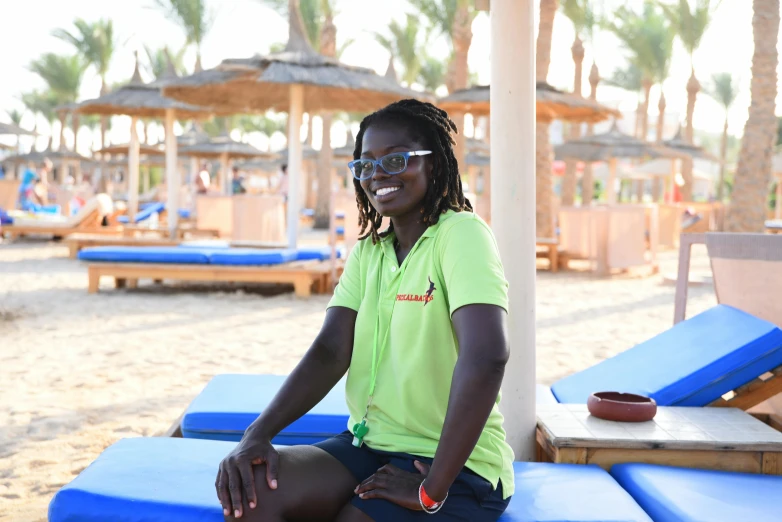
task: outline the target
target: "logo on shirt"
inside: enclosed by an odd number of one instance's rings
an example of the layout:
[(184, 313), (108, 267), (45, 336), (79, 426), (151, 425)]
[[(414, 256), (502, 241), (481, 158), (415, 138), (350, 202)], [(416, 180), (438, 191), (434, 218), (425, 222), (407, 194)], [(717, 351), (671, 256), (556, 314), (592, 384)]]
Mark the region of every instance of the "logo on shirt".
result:
[(432, 282), (430, 276), (428, 279), (429, 287), (425, 294), (397, 294), (396, 299), (398, 301), (406, 301), (423, 302), (425, 306), (434, 299), (434, 293), (437, 289), (434, 282)]

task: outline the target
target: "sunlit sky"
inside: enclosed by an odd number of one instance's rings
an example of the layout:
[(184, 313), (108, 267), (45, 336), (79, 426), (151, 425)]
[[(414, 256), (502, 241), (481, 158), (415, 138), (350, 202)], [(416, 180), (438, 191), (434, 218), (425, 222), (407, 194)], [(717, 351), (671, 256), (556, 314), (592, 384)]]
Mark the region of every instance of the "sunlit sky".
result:
[[(73, 48), (50, 35), (58, 27), (70, 28), (73, 18), (112, 18), (119, 44), (108, 78), (111, 83), (128, 79), (133, 69), (134, 51), (142, 49), (144, 44), (154, 48), (166, 45), (177, 50), (185, 43), (182, 31), (153, 6), (152, 0), (28, 0), (21, 2), (4, 1), (2, 27), (0, 31), (0, 121), (8, 121), (6, 110), (24, 108), (19, 100), (20, 93), (45, 86), (42, 80), (28, 70), (28, 63), (44, 52), (71, 53)], [(694, 60), (696, 72), (702, 84), (708, 84), (713, 73), (730, 72), (741, 79), (741, 92), (729, 114), (730, 133), (742, 134), (750, 100), (749, 91), (751, 58), (753, 49), (751, 0), (723, 0)], [(207, 0), (215, 15), (214, 26), (202, 44), (203, 66), (214, 67), (224, 58), (249, 56), (257, 52), (267, 52), (271, 44), (286, 41), (287, 21), (265, 6), (262, 0)], [(403, 20), (410, 7), (405, 0), (335, 0), (339, 13), (335, 21), (338, 31), (338, 41), (356, 40), (341, 57), (344, 62), (373, 68), (382, 73), (387, 65), (389, 55), (375, 40), (373, 33), (384, 30), (391, 19)], [(574, 68), (570, 51), (575, 32), (568, 19), (558, 13), (555, 22), (549, 83), (559, 88), (572, 90)], [(683, 120), (686, 105), (685, 85), (690, 75), (689, 57), (677, 41), (669, 78), (664, 85), (669, 120)], [(625, 54), (612, 34), (598, 33), (592, 48), (587, 42), (584, 72), (584, 94), (589, 94), (587, 77), (593, 56), (604, 77), (625, 63)], [(489, 17), (483, 12), (474, 22), (469, 64), (482, 84), (490, 80)], [(721, 132), (724, 119), (722, 107), (702, 93), (696, 106), (695, 127), (716, 134)], [(608, 87), (599, 92), (599, 100), (629, 113), (635, 109), (636, 95)], [(82, 99), (98, 96), (100, 81), (93, 69), (88, 69), (82, 87)], [(428, 48), (434, 56), (445, 59), (448, 53), (447, 42), (441, 37)], [(111, 141), (127, 140), (127, 125), (117, 120)], [(606, 11), (624, 2), (617, 0), (594, 0)], [(658, 90), (656, 86), (652, 93), (650, 118), (656, 118)], [(186, 63), (191, 69), (196, 56), (191, 48), (186, 56)], [(33, 119), (29, 114), (22, 123), (32, 128)], [(39, 130), (49, 131), (45, 122), (39, 122)], [(336, 144), (344, 140), (344, 136), (333, 138)]]

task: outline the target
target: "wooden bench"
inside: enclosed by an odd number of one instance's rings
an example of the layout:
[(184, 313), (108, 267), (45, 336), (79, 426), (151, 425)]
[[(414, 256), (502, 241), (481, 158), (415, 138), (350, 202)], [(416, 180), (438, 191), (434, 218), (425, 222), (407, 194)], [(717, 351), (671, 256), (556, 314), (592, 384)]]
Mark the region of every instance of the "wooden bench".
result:
[(89, 263), (88, 268), (88, 293), (98, 293), (100, 278), (105, 276), (114, 278), (116, 288), (137, 288), (139, 279), (194, 281), (224, 282), (267, 283), (292, 284), (297, 297), (309, 297), (314, 289), (315, 293), (328, 292), (330, 277), (330, 263), (306, 261), (289, 263), (275, 266), (241, 266), (131, 263)]

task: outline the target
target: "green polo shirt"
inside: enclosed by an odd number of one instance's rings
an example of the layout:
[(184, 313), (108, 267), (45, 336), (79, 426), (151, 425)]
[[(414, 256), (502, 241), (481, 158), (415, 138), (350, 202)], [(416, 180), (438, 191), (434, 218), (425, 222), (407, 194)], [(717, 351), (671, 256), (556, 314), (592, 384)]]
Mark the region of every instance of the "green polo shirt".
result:
[[(450, 211), (440, 217), (439, 223), (427, 229), (400, 266), (396, 260), (393, 232), (373, 246), (371, 239), (359, 242), (347, 260), (344, 272), (328, 306), (346, 307), (358, 312), (355, 328), (353, 352), (346, 385), (346, 397), (350, 415), (348, 429), (362, 419), (367, 408), (376, 324), (378, 327), (378, 354), (382, 353), (378, 366), (375, 393), (367, 415), (368, 433), (363, 441), (373, 449), (433, 457), (438, 445), (447, 410), (452, 377), (460, 348), (450, 318), (458, 308), (472, 304), (492, 304), (508, 310), (507, 285), (495, 240), (489, 226), (474, 213)], [(494, 487), (501, 481), (505, 499), (514, 492), (513, 451), (506, 442), (498, 396), (478, 442), (466, 464), (468, 468), (491, 482)]]

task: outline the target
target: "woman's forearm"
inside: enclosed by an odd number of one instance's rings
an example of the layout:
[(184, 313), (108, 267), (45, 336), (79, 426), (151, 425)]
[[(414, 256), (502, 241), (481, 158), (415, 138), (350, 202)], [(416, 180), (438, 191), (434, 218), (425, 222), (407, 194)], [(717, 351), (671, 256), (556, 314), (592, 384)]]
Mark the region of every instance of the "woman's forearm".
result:
[(474, 357), (460, 357), (455, 367), (450, 393), (448, 406), (441, 437), (429, 474), (426, 479), (426, 490), (428, 495), (435, 500), (442, 500), (467, 461), (477, 443), (498, 395), (504, 374), (505, 358), (496, 360)]

